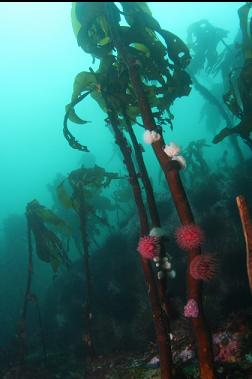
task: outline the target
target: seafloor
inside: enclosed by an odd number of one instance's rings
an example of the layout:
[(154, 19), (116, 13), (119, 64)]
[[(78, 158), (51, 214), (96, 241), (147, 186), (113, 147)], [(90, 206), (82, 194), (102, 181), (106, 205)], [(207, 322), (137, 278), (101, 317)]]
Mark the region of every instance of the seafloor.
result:
[[(0, 377), (3, 379), (156, 379), (161, 378), (156, 347), (154, 344), (150, 344), (145, 351), (125, 352), (115, 352), (112, 354), (98, 356), (92, 359), (79, 356), (67, 354), (49, 354), (47, 358), (46, 367), (41, 366), (42, 358), (40, 357), (27, 358), (26, 366), (22, 367), (19, 372), (20, 367), (5, 368), (0, 371)], [(214, 342), (217, 376), (218, 379), (252, 379), (252, 319), (252, 308), (244, 312), (235, 314), (223, 324), (221, 329), (215, 332), (213, 336)], [(176, 375), (174, 379), (195, 379), (199, 378), (199, 374), (193, 346), (187, 345), (186, 341), (178, 344), (174, 343), (172, 346), (174, 361), (176, 362)]]

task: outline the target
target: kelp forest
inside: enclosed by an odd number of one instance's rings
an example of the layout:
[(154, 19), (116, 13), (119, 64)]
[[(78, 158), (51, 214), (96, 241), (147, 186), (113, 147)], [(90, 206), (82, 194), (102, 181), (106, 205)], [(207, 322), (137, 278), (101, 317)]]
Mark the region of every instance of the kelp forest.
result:
[[(252, 128), (252, 3), (239, 3), (234, 17), (239, 25), (235, 39), (230, 42), (229, 31), (205, 18), (197, 19), (186, 27), (187, 38), (182, 38), (177, 31), (169, 29), (169, 6), (175, 3), (167, 3), (167, 26), (163, 27), (151, 10), (154, 3), (136, 2), (74, 2), (68, 16), (76, 49), (85, 58), (82, 70), (71, 77), (73, 91), (67, 93), (68, 102), (60, 104), (63, 117), (58, 118), (59, 132), (57, 138), (79, 161), (70, 171), (55, 173), (53, 181), (43, 183), (50, 198), (47, 202), (34, 193), (26, 204), (22, 214), (12, 213), (2, 220), (0, 246), (5, 258), (0, 266), (1, 283), (0, 326), (0, 378), (8, 379), (252, 379)], [(96, 154), (105, 148), (111, 150), (107, 160), (96, 160)], [(180, 105), (193, 95), (194, 99), (185, 112), (178, 111)], [(106, 148), (102, 139), (103, 130), (108, 133), (110, 146)], [(176, 119), (182, 119), (181, 132), (176, 134)], [(91, 128), (95, 137), (91, 139), (87, 136)], [(189, 120), (195, 116), (198, 121), (195, 125)], [(102, 115), (97, 126), (96, 114)], [(194, 138), (194, 128), (200, 137)]]

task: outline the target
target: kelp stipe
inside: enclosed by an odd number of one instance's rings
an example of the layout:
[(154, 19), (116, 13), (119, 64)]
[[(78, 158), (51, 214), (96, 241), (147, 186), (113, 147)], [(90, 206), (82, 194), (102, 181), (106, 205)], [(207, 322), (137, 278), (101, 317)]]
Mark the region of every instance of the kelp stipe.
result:
[(245, 197), (240, 195), (236, 197), (236, 201), (238, 208), (241, 221), (243, 230), (244, 237), (246, 245), (246, 260), (247, 268), (248, 280), (251, 293), (252, 293), (252, 219)]
[[(143, 202), (136, 172), (131, 159), (131, 148), (124, 137), (120, 127), (127, 125), (127, 115), (131, 123), (139, 124), (137, 117), (141, 116), (144, 123), (144, 128), (151, 132), (155, 133), (156, 139), (152, 144), (153, 149), (166, 176), (181, 222), (185, 225), (194, 223), (193, 216), (181, 181), (178, 172), (185, 164), (185, 160), (174, 152), (170, 157), (171, 147), (165, 144), (162, 135), (162, 128), (167, 124), (171, 126), (173, 117), (168, 108), (177, 97), (187, 96), (190, 91), (191, 79), (184, 69), (190, 61), (189, 51), (183, 42), (175, 35), (162, 29), (153, 17), (147, 5), (142, 6), (138, 3), (121, 3), (125, 17), (130, 27), (123, 27), (119, 25), (120, 13), (114, 3), (105, 3), (101, 6), (104, 11), (103, 15), (102, 32), (94, 40), (86, 39), (88, 27), (81, 18), (82, 3), (76, 3), (77, 14), (80, 22), (80, 27), (77, 39), (83, 50), (90, 53), (102, 60), (100, 67), (96, 74), (96, 87), (95, 92), (100, 92), (98, 103), (101, 107), (100, 97), (101, 93), (104, 100), (102, 108), (108, 114), (108, 118), (114, 132), (117, 143), (120, 147), (130, 176), (140, 221), (142, 237), (147, 236), (149, 231), (147, 214)], [(197, 345), (201, 377), (205, 379), (215, 379), (211, 340), (205, 322), (202, 310), (200, 282), (195, 280), (188, 273), (188, 297), (197, 303), (199, 311), (198, 317), (193, 320), (193, 324)], [(153, 291), (150, 295), (160, 353), (161, 378), (172, 378), (171, 360), (164, 337), (168, 330), (162, 329), (164, 324), (158, 323), (155, 316), (156, 312), (160, 313), (160, 299), (163, 295), (155, 289), (155, 284), (152, 278), (153, 286), (149, 287)], [(94, 12), (90, 16), (92, 21), (96, 26), (100, 21), (100, 14)], [(200, 249), (195, 249), (190, 252), (188, 267), (195, 256), (201, 253)], [(150, 279), (148, 266), (143, 258), (141, 258), (146, 277)], [(165, 42), (165, 47), (156, 36), (156, 32), (162, 36)], [(148, 81), (156, 81), (161, 86), (147, 85)], [(85, 6), (87, 11), (92, 4), (88, 2)], [(89, 90), (84, 80), (83, 90)], [(110, 55), (113, 49), (117, 51), (117, 55)], [(166, 53), (172, 63), (164, 59)], [(101, 46), (98, 41), (99, 39), (105, 43)], [(154, 203), (148, 202), (151, 210)], [(165, 110), (168, 114), (168, 118), (164, 117)], [(149, 30), (146, 34), (146, 25)], [(157, 112), (151, 109), (158, 108)], [(142, 164), (139, 159), (140, 168)], [(105, 64), (109, 60), (110, 64)], [(104, 21), (106, 25), (104, 30)]]
[[(99, 195), (102, 189), (108, 186), (112, 180), (121, 178), (117, 173), (108, 172), (102, 167), (96, 165), (92, 168), (88, 168), (82, 167), (79, 169), (72, 171), (58, 186), (56, 191), (57, 193), (58, 199), (63, 207), (67, 209), (72, 209), (76, 214), (78, 218), (80, 235), (82, 247), (83, 267), (85, 282), (84, 295), (85, 293), (85, 303), (83, 306), (83, 316), (85, 328), (85, 331), (82, 336), (82, 342), (90, 357), (94, 357), (96, 353), (93, 332), (93, 310), (92, 297), (93, 293), (92, 286), (92, 274), (90, 270), (90, 251), (89, 247), (90, 243), (90, 237), (88, 231), (88, 227), (90, 223), (90, 218), (94, 219), (96, 225), (109, 226), (106, 220), (96, 214), (96, 210), (92, 203), (95, 196)], [(68, 192), (65, 187), (66, 183), (70, 184), (71, 192)]]
[[(187, 279), (188, 283), (188, 298), (193, 299), (197, 302), (199, 310), (198, 317), (192, 319), (192, 323), (196, 340), (197, 350), (199, 362), (201, 379), (212, 379), (216, 378), (213, 355), (212, 345), (209, 331), (208, 330), (203, 312), (202, 302), (201, 283), (193, 278), (188, 271)], [(120, 36), (120, 32), (117, 25), (113, 19), (108, 4), (107, 9), (107, 16), (110, 22), (110, 30), (117, 50), (127, 66), (131, 83), (136, 95), (145, 128), (149, 130), (156, 130), (157, 127), (147, 98), (144, 92), (140, 77), (139, 66), (134, 58), (128, 54), (126, 49)], [(181, 223), (185, 225), (194, 223), (194, 218), (182, 183), (178, 172), (179, 166), (174, 163), (163, 151), (164, 141), (162, 137), (160, 140), (152, 144), (153, 149), (163, 170), (173, 198)], [(194, 258), (201, 253), (200, 248), (196, 248), (190, 251), (188, 263), (188, 268)]]

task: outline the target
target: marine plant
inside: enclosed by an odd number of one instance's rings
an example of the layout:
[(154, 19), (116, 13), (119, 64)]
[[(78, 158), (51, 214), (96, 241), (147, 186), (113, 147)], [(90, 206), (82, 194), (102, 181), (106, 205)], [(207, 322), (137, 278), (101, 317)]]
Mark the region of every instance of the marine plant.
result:
[[(142, 237), (147, 236), (149, 232), (149, 223), (142, 196), (138, 177), (131, 156), (131, 147), (123, 133), (129, 124), (138, 124), (150, 133), (152, 138), (148, 137), (155, 154), (163, 171), (180, 219), (183, 225), (194, 224), (194, 218), (182, 183), (179, 174), (179, 170), (184, 167), (184, 162), (170, 146), (165, 144), (163, 137), (163, 129), (167, 124), (172, 127), (173, 116), (168, 109), (176, 98), (188, 95), (190, 91), (191, 80), (185, 69), (190, 60), (190, 55), (187, 47), (177, 36), (161, 28), (159, 24), (153, 17), (146, 3), (121, 3), (123, 14), (129, 26), (120, 26), (120, 11), (114, 3), (104, 3), (98, 7), (97, 3), (74, 3), (72, 15), (74, 28), (78, 43), (86, 52), (91, 53), (93, 57), (101, 59), (100, 67), (95, 74), (93, 70), (81, 73), (75, 79), (72, 101), (67, 107), (64, 122), (64, 134), (71, 146), (83, 151), (88, 151), (87, 147), (79, 144), (68, 130), (67, 119), (81, 123), (86, 123), (77, 116), (73, 107), (89, 94), (94, 97), (103, 110), (108, 114), (108, 119), (114, 133), (116, 141), (121, 150), (130, 178), (139, 216)], [(161, 306), (162, 296), (157, 288), (150, 263), (145, 258), (140, 257), (149, 291), (160, 354), (161, 378), (172, 378), (171, 353), (167, 332), (169, 328), (168, 321)], [(211, 341), (203, 313), (200, 282), (188, 275), (188, 298), (194, 300), (198, 305), (199, 311), (196, 318), (191, 319), (197, 343), (197, 347), (201, 377), (205, 379), (211, 379), (215, 378)], [(200, 247), (196, 247), (189, 252), (189, 264), (201, 252)], [(166, 43), (162, 44), (157, 35), (161, 36)], [(143, 124), (139, 123), (138, 117), (142, 118)], [(165, 315), (166, 323), (162, 322)], [(150, 210), (153, 203), (149, 203)]]
[[(89, 227), (95, 232), (97, 225), (104, 226), (110, 226), (105, 218), (98, 215), (96, 207), (94, 205), (95, 201), (101, 194), (102, 189), (107, 187), (113, 179), (118, 179), (119, 175), (116, 173), (108, 172), (103, 168), (97, 165), (93, 166), (95, 167), (87, 168), (83, 166), (79, 169), (72, 171), (58, 186), (56, 191), (61, 205), (68, 209), (72, 209), (77, 214), (79, 221), (79, 226), (83, 253), (85, 280), (85, 298), (84, 315), (85, 331), (82, 338), (85, 346), (91, 355), (95, 355), (95, 350), (93, 338), (92, 325), (93, 312), (92, 301), (92, 280), (89, 261), (90, 257), (90, 251), (89, 246), (90, 242)], [(71, 191), (66, 190), (66, 184), (70, 185)]]
[[(228, 136), (233, 135), (239, 135), (251, 150), (252, 148), (252, 139), (250, 135), (252, 132), (252, 101), (251, 97), (252, 79), (252, 65), (251, 61), (252, 53), (252, 42), (250, 28), (251, 30), (251, 20), (250, 15), (252, 4), (248, 2), (239, 8), (238, 13), (242, 35), (242, 50), (244, 62), (242, 68), (236, 68), (231, 71), (229, 75), (229, 85), (230, 87), (228, 91), (223, 97), (225, 103), (234, 116), (240, 120), (237, 125), (231, 128), (226, 127), (219, 132), (215, 137), (213, 141), (214, 143), (218, 143)], [(239, 69), (239, 74), (238, 78), (234, 80), (234, 73)]]
[[(221, 71), (223, 84), (227, 81), (225, 68), (228, 60), (229, 71), (234, 59), (235, 53), (230, 54), (230, 51), (233, 51), (233, 47), (231, 47), (223, 40), (227, 37), (228, 32), (211, 24), (208, 20), (204, 19), (196, 22), (189, 26), (187, 33), (187, 37), (188, 45), (192, 58), (191, 62), (188, 68), (194, 87), (207, 102), (210, 105), (214, 106), (219, 115), (222, 117), (226, 124), (226, 129), (232, 129), (233, 124), (232, 119), (229, 113), (225, 108), (223, 103), (217, 99), (213, 92), (200, 82), (196, 76), (203, 71), (208, 75), (216, 76)], [(231, 136), (230, 141), (235, 153), (240, 161), (243, 161), (243, 155), (236, 137), (234, 134), (230, 133)], [(212, 143), (218, 143), (215, 136)], [(226, 87), (224, 84), (224, 91), (227, 91)]]
[[(25, 362), (25, 358), (27, 350), (26, 342), (27, 334), (27, 314), (29, 301), (36, 305), (40, 327), (41, 338), (43, 349), (44, 364), (46, 365), (46, 356), (47, 356), (40, 309), (37, 296), (32, 291), (33, 257), (32, 235), (34, 236), (37, 256), (43, 261), (49, 263), (53, 269), (54, 272), (58, 270), (59, 266), (62, 264), (69, 266), (70, 262), (65, 249), (60, 239), (57, 235), (57, 232), (62, 233), (70, 237), (71, 232), (67, 224), (49, 209), (41, 205), (36, 199), (26, 205), (27, 232), (28, 248), (28, 261), (27, 280), (20, 320), (18, 330), (18, 355), (19, 363), (17, 376), (20, 376), (23, 370)], [(49, 229), (48, 224), (52, 226)]]
[(218, 66), (223, 58), (223, 54), (218, 52), (218, 48), (220, 44), (227, 46), (224, 40), (227, 36), (229, 32), (223, 29), (216, 27), (210, 23), (207, 19), (202, 19), (192, 24), (188, 27), (187, 34), (187, 43), (192, 52), (192, 61), (190, 65), (190, 71), (194, 74), (204, 69), (208, 73), (214, 73), (217, 65)]

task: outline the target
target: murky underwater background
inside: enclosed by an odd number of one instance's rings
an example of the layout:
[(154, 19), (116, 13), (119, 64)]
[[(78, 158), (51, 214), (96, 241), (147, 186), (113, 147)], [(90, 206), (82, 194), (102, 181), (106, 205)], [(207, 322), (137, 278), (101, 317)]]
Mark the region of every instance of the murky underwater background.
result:
[[(28, 237), (25, 213), (27, 204), (35, 199), (71, 225), (70, 243), (66, 234), (63, 239), (71, 264), (67, 269), (63, 264), (57, 270), (37, 256), (34, 244), (33, 260), (32, 290), (28, 308), (27, 357), (38, 366), (43, 363), (43, 339), (46, 346), (47, 368), (52, 378), (117, 378), (116, 364), (122, 369), (142, 366), (157, 356), (152, 318), (143, 275), (136, 249), (139, 237), (139, 223), (126, 169), (114, 137), (104, 120), (107, 116), (90, 96), (77, 107), (78, 115), (91, 122), (84, 125), (73, 125), (69, 127), (77, 140), (88, 147), (89, 153), (71, 149), (63, 135), (63, 122), (66, 106), (71, 99), (74, 78), (79, 72), (97, 68), (98, 64), (77, 45), (71, 22), (71, 3), (14, 3), (1, 2), (0, 7), (1, 59), (0, 63), (1, 123), (0, 158), (1, 165), (0, 228), (0, 377), (7, 379), (16, 378), (7, 372), (17, 363), (17, 333), (26, 287), (28, 267)], [(167, 143), (174, 142), (180, 146), (187, 164), (181, 175), (196, 221), (206, 233), (204, 250), (213, 254), (217, 263), (215, 276), (204, 285), (203, 298), (206, 315), (219, 350), (215, 352), (218, 364), (231, 365), (226, 378), (249, 378), (252, 372), (251, 323), (251, 299), (246, 268), (246, 252), (244, 238), (235, 198), (242, 194), (252, 208), (252, 167), (251, 150), (240, 137), (235, 138), (237, 146), (228, 138), (217, 144), (212, 143), (213, 138), (225, 125), (225, 121), (218, 110), (193, 85), (191, 93), (175, 100), (170, 109), (174, 116), (173, 129), (165, 127), (164, 138)], [(185, 378), (196, 378), (195, 359), (190, 327), (183, 315), (183, 308), (186, 303), (186, 267), (187, 255), (176, 244), (175, 232), (180, 223), (165, 180), (151, 146), (143, 143), (143, 129), (135, 125), (134, 130), (145, 151), (143, 155), (152, 183), (163, 227), (168, 237), (168, 252), (176, 277), (168, 279), (168, 292), (175, 310), (171, 322), (176, 361), (181, 365), (188, 364), (189, 370), (183, 374)], [(67, 177), (73, 171), (79, 169), (82, 165), (86, 168), (98, 166), (111, 173), (117, 173), (122, 179), (113, 180), (94, 200), (94, 207), (103, 223), (92, 217), (88, 228), (92, 290), (91, 296), (94, 343), (97, 359), (94, 373), (87, 372), (85, 377), (83, 340), (85, 336), (82, 311), (85, 307), (84, 265), (78, 218), (73, 210), (62, 206), (55, 190), (65, 179), (66, 191), (70, 189)], [(205, 18), (214, 26), (228, 31), (223, 43), (218, 44), (219, 53), (240, 38), (237, 10), (242, 6), (241, 2), (223, 3), (172, 3), (149, 2), (152, 14), (162, 27), (176, 34), (186, 43), (188, 26)], [(221, 103), (228, 113), (222, 98), (225, 91), (221, 73), (213, 75), (201, 69), (195, 76)], [(122, 378), (158, 378), (150, 367), (151, 373), (119, 371)], [(25, 378), (47, 378), (42, 372)], [(194, 143), (196, 153), (191, 155)]]

